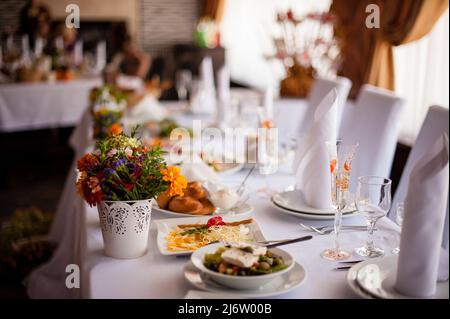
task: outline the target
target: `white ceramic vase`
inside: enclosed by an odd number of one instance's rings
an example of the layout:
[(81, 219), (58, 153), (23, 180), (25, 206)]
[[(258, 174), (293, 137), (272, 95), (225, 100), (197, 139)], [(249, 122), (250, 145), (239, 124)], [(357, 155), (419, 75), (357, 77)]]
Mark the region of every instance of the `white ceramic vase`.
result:
[(122, 259), (128, 259), (140, 257), (146, 253), (147, 249), (151, 216), (152, 200), (139, 200), (137, 201), (106, 201), (102, 202), (97, 205), (98, 209), (104, 244), (105, 254), (111, 257)]

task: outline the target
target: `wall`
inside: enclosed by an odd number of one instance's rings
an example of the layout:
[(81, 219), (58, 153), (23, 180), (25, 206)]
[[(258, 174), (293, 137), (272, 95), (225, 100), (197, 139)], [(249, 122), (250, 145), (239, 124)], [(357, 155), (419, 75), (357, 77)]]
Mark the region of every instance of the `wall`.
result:
[(143, 48), (148, 51), (155, 51), (159, 49), (164, 48), (176, 43), (184, 43), (192, 41), (194, 29), (199, 16), (201, 5), (201, 1), (193, 0), (142, 0), (140, 16), (142, 28), (140, 37), (142, 42)]
[[(58, 19), (66, 17), (65, 8), (68, 3), (74, 3), (80, 6), (81, 19), (98, 20), (127, 20), (130, 30), (135, 36), (138, 41), (146, 51), (153, 52), (166, 48), (175, 43), (188, 42), (192, 41), (192, 36), (196, 23), (198, 19), (202, 1), (198, 0), (41, 0), (46, 3), (50, 8), (54, 17)], [(26, 4), (27, 0), (0, 0), (0, 33), (7, 25), (15, 29), (18, 27), (18, 17), (20, 9)]]

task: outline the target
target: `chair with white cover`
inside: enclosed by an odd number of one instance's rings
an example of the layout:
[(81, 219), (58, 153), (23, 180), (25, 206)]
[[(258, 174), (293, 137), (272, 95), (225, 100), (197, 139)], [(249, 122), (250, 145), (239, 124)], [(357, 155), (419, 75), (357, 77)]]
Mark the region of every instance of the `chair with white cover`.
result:
[[(396, 210), (397, 204), (404, 201), (407, 193), (410, 175), (411, 171), (419, 159), (423, 157), (425, 153), (434, 142), (444, 133), (449, 134), (449, 110), (439, 106), (431, 106), (428, 110), (426, 117), (422, 125), (416, 140), (409, 155), (405, 166), (393, 200), (389, 216), (390, 218), (395, 219), (396, 215)], [(447, 211), (442, 246), (448, 250), (449, 242), (449, 207), (447, 202)]]
[(324, 97), (334, 88), (338, 91), (339, 105), (338, 119), (340, 119), (342, 109), (346, 102), (352, 83), (348, 78), (342, 77), (337, 77), (334, 79), (327, 79), (318, 77), (315, 80), (308, 95), (307, 99), (279, 99), (274, 102), (276, 113), (276, 122), (282, 124), (278, 126), (280, 138), (295, 137), (299, 134), (305, 133), (310, 129), (313, 122), (315, 110)]
[(397, 144), (400, 126), (400, 117), (405, 101), (390, 91), (382, 89), (369, 85), (364, 85), (361, 90), (357, 98), (356, 103), (346, 105), (347, 111), (343, 114), (347, 117), (342, 119), (342, 124), (338, 136), (343, 139), (345, 144), (359, 144), (355, 157), (352, 164), (352, 175), (350, 189), (355, 192), (356, 187), (357, 177), (365, 175), (371, 175), (389, 177)]

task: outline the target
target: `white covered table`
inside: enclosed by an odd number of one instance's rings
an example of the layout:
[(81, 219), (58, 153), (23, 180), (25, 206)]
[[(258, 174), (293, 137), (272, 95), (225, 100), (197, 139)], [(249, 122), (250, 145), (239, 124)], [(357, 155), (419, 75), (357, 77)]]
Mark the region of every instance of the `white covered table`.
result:
[(69, 82), (39, 83), (22, 83), (0, 84), (0, 132), (10, 132), (14, 131), (71, 126), (77, 124), (88, 105), (89, 92), (93, 87), (101, 85), (102, 82), (100, 78), (92, 78), (90, 79), (77, 79)]
[[(190, 259), (183, 257), (164, 256), (157, 250), (156, 239), (156, 229), (154, 223), (151, 224), (148, 253), (141, 258), (130, 260), (119, 260), (105, 256), (102, 251), (103, 243), (97, 210), (84, 204), (80, 208), (82, 234), (81, 238), (85, 240), (80, 247), (82, 281), (81, 286), (81, 297), (86, 298), (183, 298), (190, 289), (196, 289), (185, 280), (183, 273), (183, 267)], [(333, 235), (317, 235), (310, 241), (284, 246), (306, 270), (306, 281), (299, 287), (289, 293), (278, 296), (278, 298), (357, 298), (348, 286), (345, 278), (347, 272), (331, 270), (337, 263), (325, 260), (320, 257), (321, 250), (334, 246)], [(260, 199), (255, 196), (250, 201), (255, 209), (252, 216), (260, 225), (264, 234), (267, 239), (282, 239), (303, 236), (311, 233), (301, 229), (299, 223), (319, 225), (332, 223), (332, 221), (309, 221), (280, 213), (269, 204), (268, 200)], [(398, 243), (399, 238), (397, 226), (389, 219), (385, 218), (379, 222), (378, 229), (375, 233), (376, 243), (385, 248), (387, 255)], [(352, 249), (363, 245), (366, 237), (366, 232), (344, 232), (341, 236), (341, 241), (344, 248)], [(270, 178), (270, 185), (280, 190), (292, 182), (292, 177), (283, 172)], [(249, 182), (250, 190), (256, 190), (262, 181), (261, 177), (255, 174)], [(353, 217), (343, 222), (351, 224), (362, 224), (364, 220), (360, 217)], [(165, 218), (155, 211), (152, 215), (152, 220)], [(229, 179), (237, 180), (244, 175), (245, 171), (238, 175), (233, 176)]]
[[(97, 210), (88, 206), (75, 192), (74, 182), (76, 178), (76, 172), (73, 165), (69, 174), (66, 187), (52, 234), (54, 241), (60, 244), (51, 261), (32, 273), (28, 280), (28, 292), (31, 298), (64, 298), (71, 297), (94, 298), (183, 298), (192, 287), (184, 278), (182, 268), (189, 259), (164, 256), (157, 250), (155, 224), (151, 224), (148, 253), (141, 258), (130, 260), (118, 260), (103, 255), (103, 243)], [(278, 298), (356, 298), (355, 294), (351, 291), (346, 282), (346, 272), (332, 270), (336, 263), (321, 259), (320, 251), (333, 246), (333, 235), (317, 235), (310, 241), (284, 246), (306, 270), (307, 278), (302, 286)], [(299, 223), (314, 225), (331, 225), (332, 221), (314, 221), (302, 219), (281, 213), (271, 206), (268, 200), (252, 196), (249, 201), (254, 207), (253, 217), (261, 226), (264, 236), (268, 239), (281, 239), (302, 236), (311, 233), (301, 230)], [(385, 248), (387, 255), (399, 243), (398, 227), (387, 218), (383, 218), (377, 226), (378, 230), (375, 234), (376, 243)], [(86, 115), (78, 126), (71, 140), (78, 156), (87, 151), (89, 134), (89, 119)], [(282, 190), (295, 182), (289, 170), (289, 162), (279, 172), (269, 177), (269, 185), (276, 190)], [(64, 284), (67, 274), (64, 268), (69, 264), (76, 264), (80, 266), (81, 274), (81, 289), (67, 289)], [(342, 247), (351, 249), (364, 245), (366, 232), (344, 232), (341, 236)], [(248, 182), (248, 188), (253, 195), (263, 181), (261, 176), (255, 172)], [(233, 183), (241, 181), (247, 170), (234, 175), (223, 176), (223, 182)], [(189, 125), (196, 116), (184, 114), (176, 114), (176, 119), (183, 125)], [(283, 107), (289, 108), (290, 114), (301, 113), (306, 105), (301, 103), (294, 105), (289, 103)], [(344, 220), (344, 224), (363, 224), (364, 220), (359, 216)], [(156, 212), (152, 214), (152, 220), (167, 218)], [(280, 126), (285, 124), (281, 117), (278, 122)], [(279, 113), (286, 114), (284, 110)]]

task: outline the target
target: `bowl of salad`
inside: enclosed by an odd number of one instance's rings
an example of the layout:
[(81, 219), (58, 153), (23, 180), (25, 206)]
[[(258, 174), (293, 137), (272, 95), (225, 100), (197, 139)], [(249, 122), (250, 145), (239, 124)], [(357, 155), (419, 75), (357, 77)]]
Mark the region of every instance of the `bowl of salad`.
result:
[(225, 286), (236, 289), (247, 290), (256, 289), (268, 283), (277, 277), (282, 275), (290, 271), (294, 265), (294, 258), (287, 252), (278, 248), (267, 249), (266, 247), (254, 244), (239, 242), (226, 244), (219, 243), (208, 245), (194, 252), (191, 257), (193, 265), (213, 280)]

